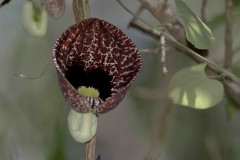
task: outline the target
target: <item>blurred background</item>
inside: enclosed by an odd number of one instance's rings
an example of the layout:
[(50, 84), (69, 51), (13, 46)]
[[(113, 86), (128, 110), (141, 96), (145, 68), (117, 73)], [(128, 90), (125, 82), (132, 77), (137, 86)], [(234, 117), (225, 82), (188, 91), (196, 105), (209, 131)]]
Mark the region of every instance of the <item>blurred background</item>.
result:
[[(167, 54), (167, 62), (168, 74), (163, 76), (159, 55), (155, 54), (142, 55), (143, 63), (142, 70), (139, 76), (134, 82), (126, 97), (118, 107), (112, 111), (99, 117), (97, 136), (96, 154), (101, 156), (102, 160), (231, 160), (240, 160), (240, 113), (228, 109), (229, 102), (225, 98), (221, 103), (207, 110), (196, 110), (181, 106), (172, 105), (167, 96), (167, 88), (169, 80), (173, 74), (180, 69), (195, 64), (192, 60), (181, 53), (169, 50)], [(65, 102), (59, 88), (55, 68), (51, 61), (47, 70), (41, 78), (32, 80), (14, 76), (15, 73), (31, 77), (41, 74), (50, 59), (54, 42), (65, 29), (75, 23), (71, 2), (66, 0), (66, 9), (64, 14), (61, 18), (56, 20), (49, 17), (49, 24), (47, 34), (44, 38), (35, 38), (27, 33), (21, 25), (21, 18), (22, 8), (26, 0), (12, 0), (10, 3), (0, 9), (0, 160), (84, 160), (84, 145), (74, 141), (68, 132), (67, 121), (67, 116), (70, 108)], [(157, 43), (154, 39), (134, 29), (127, 28), (128, 24), (132, 17), (126, 12), (113, 0), (91, 0), (90, 4), (92, 17), (97, 17), (108, 21), (123, 30), (136, 44), (139, 49), (155, 48)], [(211, 28), (216, 39), (215, 43), (211, 49), (211, 53), (222, 55), (224, 48), (224, 0), (209, 1), (207, 12), (207, 19), (211, 21)], [(239, 8), (234, 13), (234, 47), (239, 48), (240, 29)], [(201, 1), (185, 0), (197, 16), (200, 14)], [(123, 1), (132, 11), (136, 11), (140, 4), (136, 1)], [(155, 24), (154, 18), (147, 11), (143, 16), (149, 21)], [(239, 63), (240, 54), (237, 49), (234, 60)]]

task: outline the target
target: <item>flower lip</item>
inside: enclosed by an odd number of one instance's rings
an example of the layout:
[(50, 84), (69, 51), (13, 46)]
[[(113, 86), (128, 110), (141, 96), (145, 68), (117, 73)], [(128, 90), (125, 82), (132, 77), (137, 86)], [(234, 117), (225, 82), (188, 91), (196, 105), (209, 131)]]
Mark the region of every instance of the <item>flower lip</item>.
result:
[[(118, 28), (107, 22), (96, 18), (89, 18), (78, 23), (68, 28), (58, 39), (55, 44), (53, 51), (53, 57), (54, 63), (57, 69), (59, 79), (59, 83), (64, 96), (68, 103), (78, 112), (86, 112), (91, 111), (98, 114), (105, 113), (118, 105), (125, 95), (132, 82), (140, 71), (141, 63), (141, 57), (133, 42), (121, 31)], [(93, 87), (99, 90), (100, 98), (104, 101), (96, 106), (90, 107), (89, 102), (87, 102), (86, 98), (77, 93), (77, 88), (82, 85), (88, 87)]]

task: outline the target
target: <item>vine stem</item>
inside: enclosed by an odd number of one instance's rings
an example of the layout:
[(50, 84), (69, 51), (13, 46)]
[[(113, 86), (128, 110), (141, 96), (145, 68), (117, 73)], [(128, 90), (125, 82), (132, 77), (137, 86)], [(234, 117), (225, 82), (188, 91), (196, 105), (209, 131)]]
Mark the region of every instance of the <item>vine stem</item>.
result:
[(89, 1), (90, 0), (73, 0), (73, 6), (72, 4), (73, 10), (73, 14), (74, 12), (75, 19), (77, 23), (81, 21), (90, 17)]
[(201, 13), (201, 19), (205, 24), (206, 22), (206, 10), (208, 2), (208, 0), (202, 0)]
[[(90, 16), (89, 9), (88, 0), (75, 0), (75, 1), (73, 0), (73, 9), (76, 21), (78, 23), (83, 20), (86, 19)], [(95, 160), (95, 154), (96, 138), (96, 134), (90, 141), (86, 142), (85, 155), (85, 160)]]
[(86, 143), (86, 147), (85, 160), (94, 160), (95, 158), (95, 152), (96, 138), (96, 134), (90, 141)]
[(87, 13), (86, 4), (86, 0), (82, 0), (83, 9), (83, 13), (84, 19), (87, 19), (88, 18)]
[[(96, 134), (90, 141), (86, 143), (85, 159), (86, 160), (95, 160), (95, 154), (96, 138)], [(82, 0), (83, 9), (83, 13), (84, 19), (87, 19), (89, 16), (87, 12), (87, 9), (86, 0)]]
[[(90, 141), (86, 143), (85, 158), (85, 160), (95, 160), (95, 154), (96, 138), (96, 134)], [(83, 11), (83, 15), (84, 19), (87, 19), (89, 16), (87, 12), (87, 9), (86, 0), (82, 0)]]
[(230, 79), (231, 79), (237, 83), (240, 84), (240, 79), (232, 73), (224, 69), (218, 65), (211, 61), (203, 57), (192, 50), (185, 46), (179, 42), (172, 36), (161, 30), (162, 28), (151, 24), (144, 19), (137, 15), (125, 6), (121, 1), (122, 0), (115, 0), (117, 3), (129, 13), (133, 16), (135, 17), (143, 23), (148, 26), (158, 31), (163, 35), (169, 40), (175, 44), (176, 45), (185, 50), (189, 53), (191, 54), (210, 65), (216, 69), (221, 73), (223, 74)]

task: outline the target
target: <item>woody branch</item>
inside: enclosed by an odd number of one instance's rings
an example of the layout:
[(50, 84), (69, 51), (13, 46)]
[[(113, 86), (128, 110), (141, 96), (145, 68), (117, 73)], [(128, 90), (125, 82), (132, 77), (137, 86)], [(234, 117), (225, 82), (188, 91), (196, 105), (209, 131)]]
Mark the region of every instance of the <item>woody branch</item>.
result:
[[(179, 21), (174, 15), (174, 13), (170, 7), (167, 1), (161, 2), (163, 1), (155, 0), (156, 1), (150, 0), (138, 0), (144, 8), (150, 12), (161, 24), (165, 24), (167, 22), (166, 26), (166, 30), (172, 35), (176, 38), (176, 40), (182, 43), (183, 44), (187, 45), (187, 42), (185, 34), (184, 28)], [(236, 103), (240, 106), (240, 98), (239, 100), (240, 94), (240, 84), (230, 79), (226, 79), (221, 81), (224, 85), (226, 92), (234, 101)], [(130, 26), (145, 32), (147, 34), (148, 34), (153, 37), (159, 36), (158, 34), (151, 30), (135, 22), (132, 26), (130, 22)], [(185, 54), (191, 58), (198, 63), (202, 63), (204, 62), (197, 57), (193, 56), (186, 52), (180, 52)], [(219, 74), (220, 72), (216, 69), (208, 65), (207, 68), (208, 70), (212, 71), (213, 74)], [(212, 55), (208, 55), (206, 58), (214, 59), (214, 61), (216, 61), (216, 57), (209, 57)], [(181, 51), (181, 49), (175, 46), (173, 47), (177, 49)]]

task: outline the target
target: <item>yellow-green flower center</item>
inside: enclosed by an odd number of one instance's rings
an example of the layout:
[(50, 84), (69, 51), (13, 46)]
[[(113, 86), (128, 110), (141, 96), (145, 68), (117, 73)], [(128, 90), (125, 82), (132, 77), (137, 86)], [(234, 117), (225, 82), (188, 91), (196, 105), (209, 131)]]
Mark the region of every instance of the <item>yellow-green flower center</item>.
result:
[(80, 95), (88, 97), (99, 97), (99, 91), (96, 89), (92, 87), (88, 87), (82, 86), (78, 88), (78, 91)]

